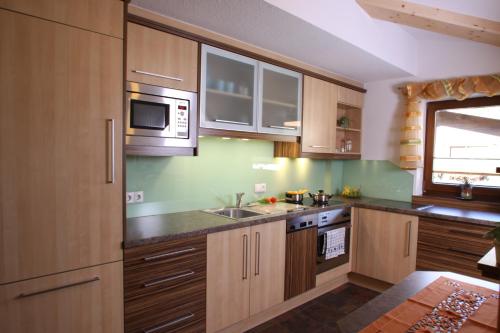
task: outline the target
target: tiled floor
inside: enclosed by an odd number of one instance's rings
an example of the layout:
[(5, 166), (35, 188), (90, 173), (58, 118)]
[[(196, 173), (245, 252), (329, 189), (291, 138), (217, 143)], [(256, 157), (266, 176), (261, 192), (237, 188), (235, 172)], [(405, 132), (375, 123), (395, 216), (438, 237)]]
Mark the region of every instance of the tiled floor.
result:
[(327, 332), (332, 333), (339, 332), (336, 322), (346, 315), (364, 304), (379, 294), (377, 292), (348, 283), (334, 290), (296, 308), (259, 326), (258, 326), (246, 333), (312, 333)]

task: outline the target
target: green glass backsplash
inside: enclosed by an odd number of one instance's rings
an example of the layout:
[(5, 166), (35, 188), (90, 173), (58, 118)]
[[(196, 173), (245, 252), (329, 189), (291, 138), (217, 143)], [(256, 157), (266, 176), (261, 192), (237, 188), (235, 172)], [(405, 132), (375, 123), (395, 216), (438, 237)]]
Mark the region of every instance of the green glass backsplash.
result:
[(401, 169), (397, 166), (389, 161), (361, 160), (353, 160), (349, 161), (344, 161), (343, 170), (343, 185), (361, 186), (361, 191), (363, 196), (411, 202), (413, 187), (413, 175)]
[[(235, 204), (235, 192), (246, 192), (242, 202), (254, 201), (264, 196), (279, 195), (288, 190), (306, 188), (312, 191), (323, 189), (328, 192), (334, 192), (342, 187), (342, 176), (343, 166), (341, 161), (328, 161), (304, 159), (273, 158), (274, 143), (268, 141), (231, 139), (227, 140), (213, 137), (204, 137), (199, 140), (199, 157), (150, 157), (128, 156), (126, 162), (127, 171), (126, 173), (127, 191), (144, 191), (144, 203), (127, 204), (127, 217), (133, 217), (198, 209), (213, 208)], [(255, 183), (267, 183), (267, 192), (258, 195), (253, 192)]]

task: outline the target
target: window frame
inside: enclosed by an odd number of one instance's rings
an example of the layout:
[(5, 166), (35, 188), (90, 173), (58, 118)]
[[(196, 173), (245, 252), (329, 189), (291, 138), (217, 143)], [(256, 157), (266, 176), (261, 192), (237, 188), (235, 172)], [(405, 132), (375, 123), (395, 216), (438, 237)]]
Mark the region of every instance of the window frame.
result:
[[(456, 185), (434, 184), (432, 180), (433, 161), (435, 132), (435, 115), (438, 110), (477, 107), (500, 105), (500, 95), (492, 97), (485, 97), (469, 98), (461, 101), (457, 100), (451, 100), (431, 102), (427, 102), (425, 143), (424, 158), (423, 195), (434, 195), (448, 197), (456, 197), (460, 195), (460, 187)], [(482, 187), (475, 187), (473, 190), (473, 198), (490, 201), (496, 201), (500, 199), (500, 188)]]

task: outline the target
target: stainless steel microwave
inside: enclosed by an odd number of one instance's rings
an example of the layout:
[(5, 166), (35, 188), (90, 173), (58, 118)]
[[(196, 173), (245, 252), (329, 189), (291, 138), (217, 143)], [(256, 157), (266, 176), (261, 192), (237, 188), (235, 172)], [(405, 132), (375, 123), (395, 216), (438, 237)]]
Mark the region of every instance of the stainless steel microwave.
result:
[(162, 87), (131, 82), (127, 82), (126, 132), (126, 146), (143, 146), (159, 148), (163, 147), (168, 148), (192, 148), (196, 146), (197, 136), (196, 130), (197, 120), (197, 93), (170, 89)]

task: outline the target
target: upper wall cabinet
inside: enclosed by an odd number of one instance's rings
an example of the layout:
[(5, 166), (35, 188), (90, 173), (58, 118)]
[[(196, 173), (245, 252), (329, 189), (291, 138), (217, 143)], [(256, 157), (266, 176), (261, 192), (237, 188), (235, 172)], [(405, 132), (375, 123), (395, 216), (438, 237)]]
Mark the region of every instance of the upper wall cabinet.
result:
[(257, 60), (205, 45), (202, 45), (201, 70), (200, 127), (255, 132), (257, 128), (257, 118), (258, 64)]
[(190, 40), (167, 33), (132, 23), (127, 23), (127, 80), (137, 82), (161, 86), (176, 89), (197, 92), (198, 54), (198, 43)]
[(264, 133), (300, 136), (301, 121), (302, 89), (302, 74), (276, 66), (261, 62), (259, 65), (259, 91), (260, 109), (258, 113), (258, 131)]
[(302, 74), (265, 63), (237, 54), (209, 46), (202, 45), (201, 78), (200, 127), (209, 128), (294, 136), (300, 136), (302, 93)]
[(124, 1), (120, 0), (66, 0), (62, 1), (46, 0), (0, 0), (0, 8), (3, 8), (57, 22), (95, 32), (120, 38), (123, 38), (123, 11)]

